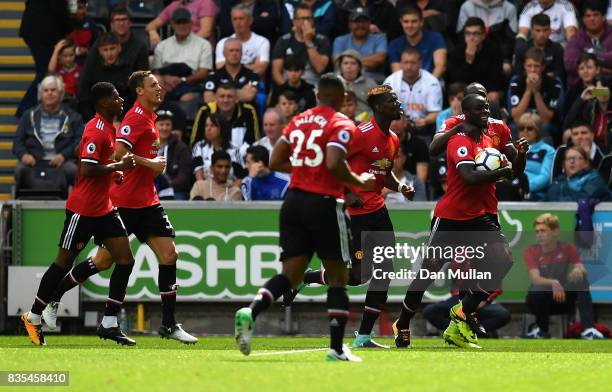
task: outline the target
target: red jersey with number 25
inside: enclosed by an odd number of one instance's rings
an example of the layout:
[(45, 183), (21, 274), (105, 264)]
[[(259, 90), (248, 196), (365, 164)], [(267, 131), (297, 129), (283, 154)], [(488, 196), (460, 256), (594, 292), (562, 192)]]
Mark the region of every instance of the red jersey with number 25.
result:
[[(489, 117), (488, 122), (488, 129), (487, 131), (492, 140), (492, 147), (495, 148), (501, 152), (503, 152), (505, 146), (512, 144), (512, 138), (510, 130), (504, 122), (500, 120)], [(449, 117), (437, 131), (437, 133), (447, 132), (465, 121), (465, 117), (463, 114), (454, 116)]]
[(289, 187), (309, 192), (343, 199), (345, 185), (328, 170), (325, 161), (325, 153), (327, 146), (334, 146), (343, 150), (348, 153), (349, 147), (355, 128), (354, 123), (344, 115), (327, 106), (317, 106), (296, 116), (292, 120), (283, 130), (281, 138), (290, 145), (292, 170), (290, 183)]
[(106, 165), (113, 162), (112, 158), (115, 150), (115, 130), (112, 124), (97, 113), (86, 125), (79, 147), (79, 159), (76, 183), (69, 196), (66, 205), (66, 209), (83, 216), (97, 217), (108, 214), (113, 207), (109, 196), (109, 192), (113, 177), (113, 173), (92, 177), (81, 177), (80, 168), (84, 162), (95, 164)]
[[(117, 142), (125, 143), (134, 155), (150, 159), (156, 157), (160, 146), (159, 133), (155, 125), (156, 114), (151, 112), (136, 102), (125, 116), (116, 136)], [(124, 173), (124, 180), (122, 184), (118, 185), (114, 183), (111, 190), (111, 200), (116, 207), (129, 208), (143, 208), (160, 204), (154, 183), (155, 171), (142, 166), (136, 166)]]
[(486, 134), (482, 134), (480, 143), (462, 133), (458, 133), (450, 138), (447, 147), (448, 186), (447, 191), (436, 205), (434, 212), (435, 217), (454, 220), (467, 220), (479, 217), (488, 213), (497, 214), (497, 200), (495, 192), (495, 182), (477, 185), (467, 185), (461, 177), (457, 169), (461, 164), (474, 164), (475, 157), (479, 151), (485, 148), (494, 146), (492, 138)]
[(376, 188), (371, 192), (355, 186), (349, 186), (350, 190), (359, 196), (363, 201), (363, 205), (359, 208), (348, 208), (349, 214), (354, 215), (367, 214), (378, 210), (384, 206), (385, 202), (381, 194), (387, 173), (391, 170), (399, 149), (399, 139), (397, 135), (390, 130), (386, 134), (373, 119), (358, 125), (353, 135), (353, 139), (351, 143), (348, 161), (351, 168), (355, 173), (360, 174), (366, 172), (374, 174), (376, 178)]

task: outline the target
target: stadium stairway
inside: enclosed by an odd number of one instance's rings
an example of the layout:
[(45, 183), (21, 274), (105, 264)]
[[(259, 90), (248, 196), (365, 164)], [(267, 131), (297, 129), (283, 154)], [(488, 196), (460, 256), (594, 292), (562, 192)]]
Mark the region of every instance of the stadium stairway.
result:
[(16, 160), (12, 153), (12, 142), (17, 126), (17, 120), (14, 116), (17, 106), (34, 77), (34, 63), (27, 46), (18, 35), (21, 17), (25, 5), (24, 1), (0, 1), (0, 200), (5, 200), (11, 198), (11, 188), (15, 182), (13, 174)]

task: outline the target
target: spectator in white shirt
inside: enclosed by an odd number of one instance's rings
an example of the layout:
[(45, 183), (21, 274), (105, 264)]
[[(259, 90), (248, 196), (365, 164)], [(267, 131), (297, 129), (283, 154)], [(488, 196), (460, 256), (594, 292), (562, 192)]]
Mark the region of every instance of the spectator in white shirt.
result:
[(271, 154), (273, 148), (275, 143), (282, 136), (282, 131), (286, 124), (286, 118), (277, 108), (268, 108), (264, 114), (263, 119), (263, 131), (266, 136), (255, 142), (254, 145), (260, 145), (266, 147)]
[(567, 0), (533, 0), (525, 6), (519, 17), (518, 38), (527, 40), (531, 23), (531, 19), (535, 14), (544, 13), (550, 17), (552, 33), (550, 37), (552, 41), (560, 43), (564, 48), (572, 36), (578, 31), (578, 24), (575, 9), (571, 2)]

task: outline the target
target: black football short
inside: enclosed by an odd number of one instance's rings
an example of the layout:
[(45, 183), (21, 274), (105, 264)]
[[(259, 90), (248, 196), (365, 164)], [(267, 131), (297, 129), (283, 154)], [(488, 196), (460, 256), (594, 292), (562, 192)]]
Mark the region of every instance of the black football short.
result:
[(108, 238), (121, 237), (127, 237), (126, 229), (117, 211), (113, 210), (106, 215), (98, 217), (92, 217), (82, 216), (72, 211), (66, 209), (66, 217), (63, 229), (58, 246), (63, 249), (71, 251), (78, 251), (83, 250), (93, 235), (95, 244), (99, 246)]
[(331, 196), (325, 196), (296, 189), (289, 189), (280, 211), (280, 233), (281, 261), (291, 257), (306, 255), (311, 258), (315, 252), (321, 260), (336, 260), (348, 263), (350, 259), (350, 246), (351, 236), (348, 228), (349, 222), (344, 210), (344, 202)]
[(150, 236), (159, 237), (175, 237), (175, 231), (166, 213), (161, 205), (156, 205), (148, 207), (136, 209), (130, 208), (118, 208), (119, 213), (125, 225), (128, 235), (135, 234), (138, 239), (141, 243), (145, 243)]
[(374, 246), (395, 247), (394, 229), (387, 209), (385, 206), (377, 210), (367, 214), (352, 215), (350, 218), (350, 228), (352, 236), (351, 251), (351, 259), (353, 264), (358, 263), (364, 260), (365, 254), (370, 252)]
[(505, 236), (501, 233), (501, 227), (499, 223), (498, 216), (494, 214), (486, 214), (479, 217), (468, 220), (453, 220), (435, 217), (432, 219), (431, 230), (428, 246), (484, 246), (488, 243), (502, 242), (507, 243)]

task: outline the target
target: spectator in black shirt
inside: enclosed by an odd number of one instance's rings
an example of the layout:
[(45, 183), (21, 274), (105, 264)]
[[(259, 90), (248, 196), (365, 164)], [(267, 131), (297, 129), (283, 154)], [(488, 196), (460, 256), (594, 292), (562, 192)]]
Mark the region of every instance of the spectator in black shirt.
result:
[(216, 88), (221, 84), (231, 82), (237, 86), (239, 101), (255, 104), (255, 98), (258, 91), (259, 76), (255, 73), (241, 64), (242, 52), (242, 42), (236, 38), (228, 38), (224, 43), (223, 54), (225, 58), (225, 62), (223, 67), (215, 71), (210, 73), (205, 83), (204, 100), (205, 103), (214, 101)]
[(385, 33), (389, 41), (404, 33), (398, 19), (398, 11), (390, 1), (386, 0), (344, 0), (340, 2), (337, 14), (337, 22), (336, 26), (338, 34), (348, 33), (348, 21), (351, 14), (358, 12), (363, 12), (370, 16), (372, 23), (370, 30), (371, 33)]
[(406, 116), (402, 116), (402, 118), (391, 123), (390, 127), (399, 137), (402, 148), (406, 156), (406, 161), (404, 167), (405, 170), (414, 175), (425, 184), (427, 183), (429, 168), (429, 150), (427, 144), (422, 138), (418, 137), (412, 133), (415, 129)]
[[(191, 153), (188, 147), (174, 134), (173, 113), (163, 110), (157, 110), (156, 126), (159, 132), (161, 146), (158, 151), (158, 156), (163, 156), (166, 160), (166, 170), (159, 177), (166, 177), (164, 183), (168, 184), (176, 200), (188, 200), (189, 192), (191, 188), (191, 170), (192, 162)], [(160, 197), (164, 196), (160, 192)]]
[(525, 71), (523, 67), (526, 51), (532, 47), (540, 48), (544, 53), (544, 73), (552, 77), (558, 77), (560, 80), (565, 81), (565, 70), (563, 60), (563, 47), (558, 43), (553, 41), (549, 38), (552, 32), (550, 19), (548, 15), (541, 13), (535, 15), (531, 21), (531, 38), (527, 42), (523, 39), (517, 39), (515, 49), (514, 70), (515, 74), (523, 76)]
[[(575, 84), (569, 87), (565, 96), (563, 113), (567, 116), (572, 106), (586, 88), (595, 84), (596, 78), (600, 71), (600, 65), (594, 53), (585, 53), (580, 56), (578, 63), (577, 72), (580, 80)], [(565, 126), (564, 124), (564, 129), (569, 129)]]
[(485, 86), (488, 92), (487, 96), (490, 101), (499, 103), (504, 86), (504, 79), (501, 47), (494, 41), (488, 38), (486, 34), (484, 22), (480, 18), (474, 17), (467, 18), (463, 32), (464, 36), (464, 42), (456, 46), (451, 52), (449, 56), (449, 65), (447, 69), (448, 83), (461, 82), (467, 84), (474, 82), (480, 82)]
[(269, 97), (268, 107), (273, 107), (277, 105), (280, 94), (286, 91), (292, 91), (298, 98), (298, 111), (301, 112), (312, 107), (316, 106), (316, 98), (314, 92), (314, 86), (306, 82), (302, 79), (305, 69), (305, 62), (294, 56), (290, 56), (285, 59), (283, 65), (284, 70), (288, 80), (280, 86), (274, 86)]

